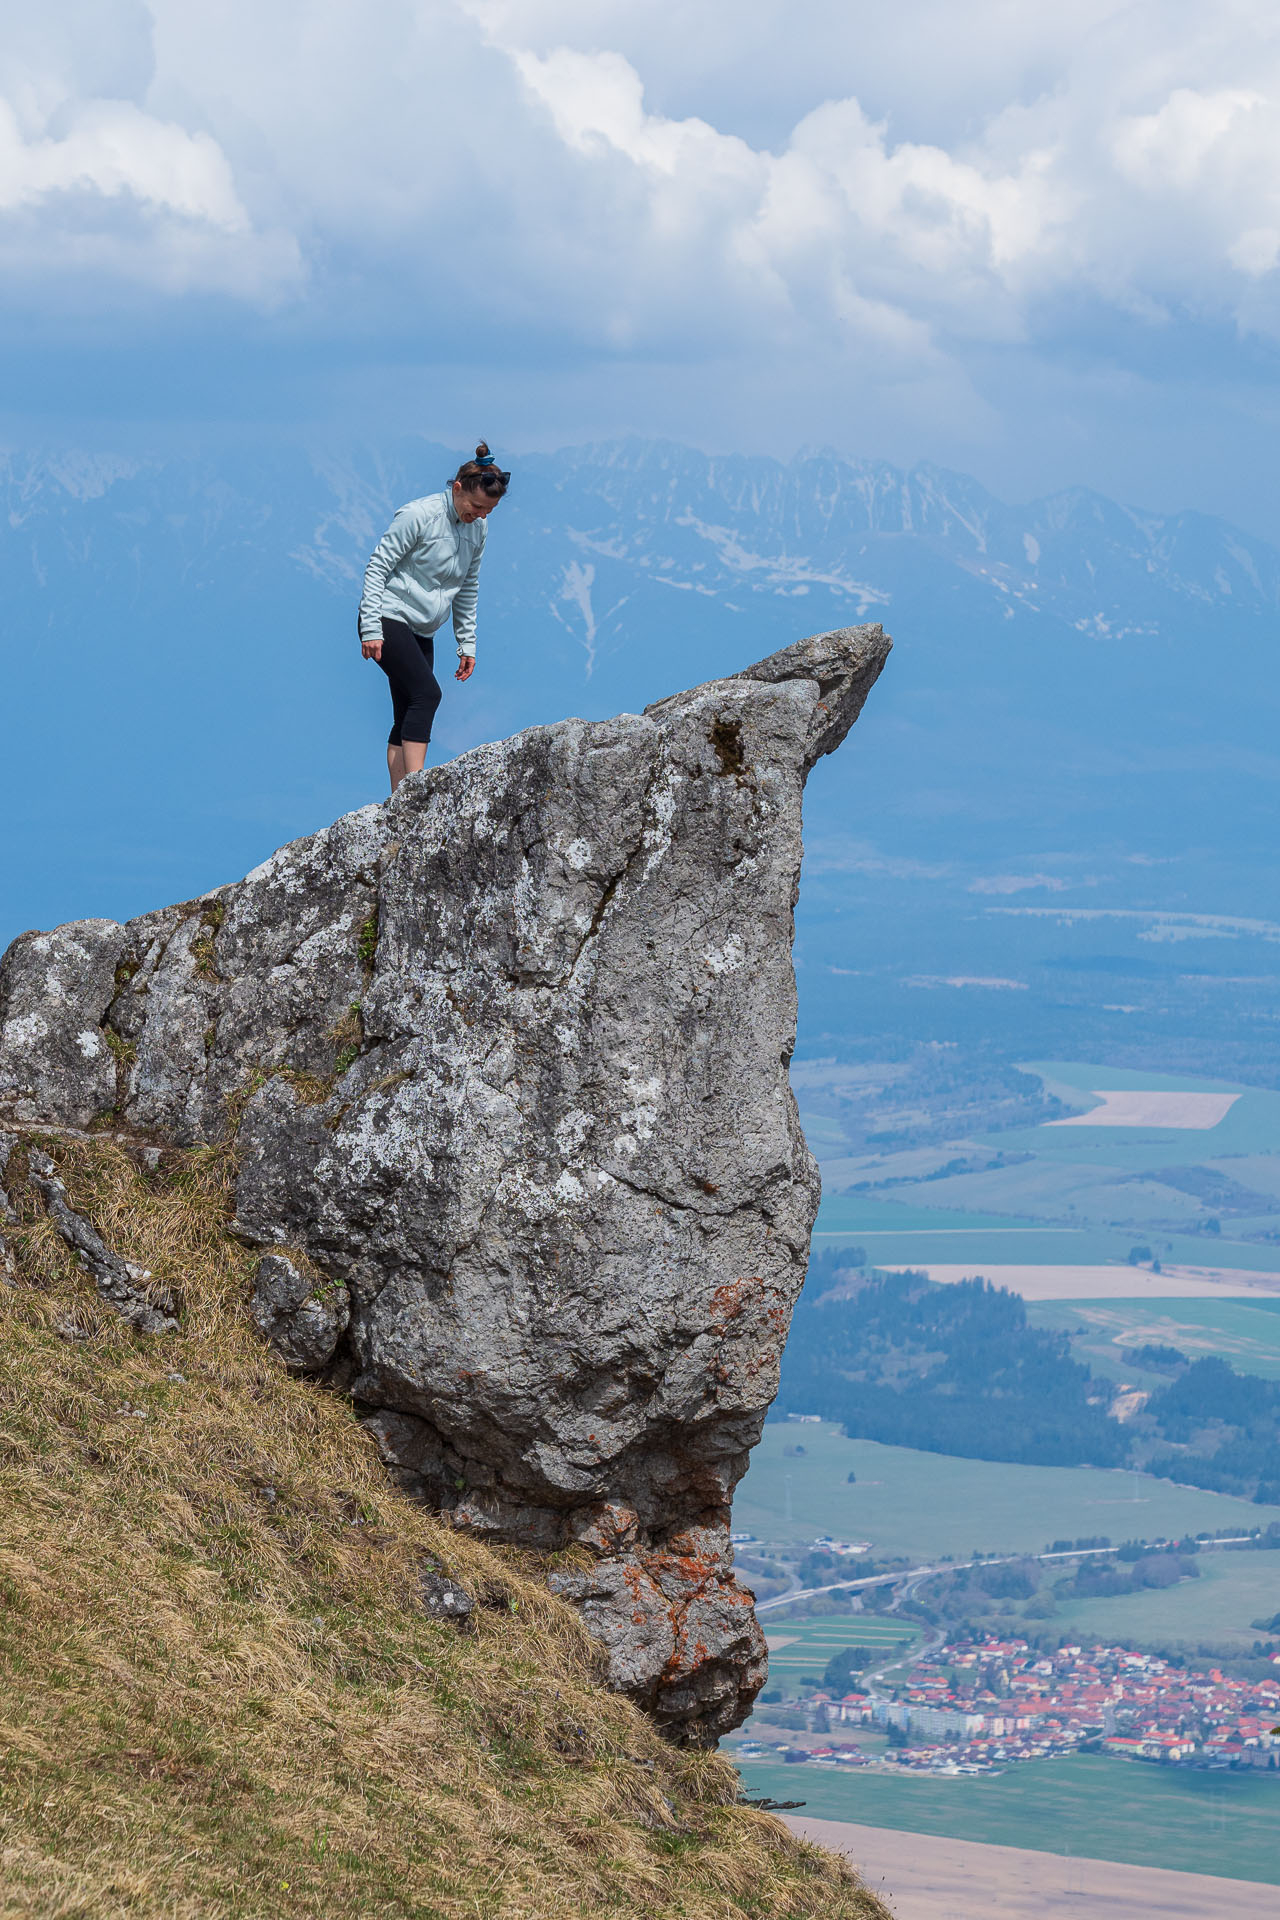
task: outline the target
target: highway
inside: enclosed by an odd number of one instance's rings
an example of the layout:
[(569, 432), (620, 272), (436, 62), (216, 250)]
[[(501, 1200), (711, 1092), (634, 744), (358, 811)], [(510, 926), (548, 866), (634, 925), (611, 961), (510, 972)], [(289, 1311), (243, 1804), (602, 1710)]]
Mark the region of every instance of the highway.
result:
[[(853, 1591), (887, 1585), (902, 1585), (904, 1589), (912, 1589), (928, 1577), (972, 1569), (975, 1565), (990, 1566), (1026, 1559), (1043, 1562), (1115, 1554), (1121, 1549), (1117, 1546), (1048, 1551), (1032, 1554), (1012, 1554), (962, 1562), (949, 1561), (886, 1573), (839, 1581), (808, 1588), (799, 1588), (756, 1603), (757, 1615), (830, 1593)], [(1201, 1549), (1247, 1543), (1253, 1536), (1245, 1535), (1198, 1542)], [(1154, 1549), (1177, 1544), (1163, 1540), (1142, 1544)]]

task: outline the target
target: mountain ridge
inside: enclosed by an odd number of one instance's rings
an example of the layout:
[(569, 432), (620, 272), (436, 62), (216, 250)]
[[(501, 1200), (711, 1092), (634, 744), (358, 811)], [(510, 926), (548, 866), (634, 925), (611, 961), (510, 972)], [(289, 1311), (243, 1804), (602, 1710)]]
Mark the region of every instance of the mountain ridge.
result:
[[(810, 449), (790, 462), (631, 438), (523, 457), (490, 534), (482, 586), (480, 668), (464, 692), (447, 688), (433, 758), (573, 712), (587, 719), (641, 709), (674, 684), (721, 675), (803, 633), (879, 618), (898, 634), (898, 664), (858, 767), (822, 771), (807, 802), (810, 830), (872, 838), (889, 858), (1042, 864), (1053, 850), (1091, 861), (1114, 848), (1123, 905), (1141, 905), (1128, 852), (1161, 862), (1198, 847), (1216, 910), (1246, 912), (1267, 883), (1280, 713), (1274, 642), (1280, 550), (1208, 515), (1156, 515), (1077, 488), (1011, 507), (969, 477), (926, 464), (910, 470)], [(445, 482), (457, 455), (422, 436), (381, 444), (204, 445), (187, 453), (11, 449), (0, 469), (12, 708), (20, 717), (0, 796), (17, 829), (10, 929), (99, 906), (118, 918), (149, 898), (198, 892), (377, 792), (385, 686), (354, 648), (354, 614), (365, 560), (397, 504)], [(51, 728), (77, 743), (50, 785), (43, 743)], [(1230, 865), (1242, 889), (1225, 896), (1215, 878)]]
[[(749, 514), (784, 543), (773, 559), (743, 549), (721, 555), (728, 578), (759, 566), (774, 589), (807, 584), (797, 566), (830, 548), (831, 537), (919, 540), (999, 593), (1077, 595), (1069, 604), (1028, 607), (1086, 628), (1110, 617), (1089, 603), (1099, 571), (1096, 560), (1067, 568), (1063, 542), (1100, 538), (1116, 566), (1129, 565), (1194, 608), (1265, 613), (1280, 607), (1280, 548), (1220, 518), (1189, 510), (1169, 515), (1120, 503), (1088, 487), (1067, 488), (1020, 505), (1003, 501), (971, 476), (924, 461), (908, 468), (807, 448), (787, 463), (768, 455), (706, 455), (679, 443), (631, 436), (522, 457), (512, 504), (520, 511), (520, 476), (562, 495), (574, 476), (590, 497), (632, 514), (631, 525), (689, 528), (709, 547), (723, 546), (732, 528), (690, 510), (690, 491), (740, 518)], [(334, 585), (360, 578), (365, 544), (414, 483), (412, 469), (438, 456), (441, 485), (453, 456), (433, 442), (405, 439), (383, 454), (354, 444), (340, 450), (288, 448), (285, 468), (310, 475), (314, 496), (302, 515), (318, 516), (286, 556)], [(75, 449), (23, 456), (9, 450), (0, 469), (10, 541), (63, 497), (83, 507), (150, 480), (177, 476), (187, 497), (204, 498), (210, 532), (237, 499), (251, 508), (253, 490), (232, 485), (211, 456), (93, 453)], [(894, 592), (872, 581), (842, 580), (827, 570), (815, 583), (889, 607)], [(118, 510), (118, 530), (142, 527), (147, 507), (133, 501)], [(619, 472), (650, 487), (648, 500), (609, 484)], [(249, 513), (259, 530), (281, 518), (281, 509), (260, 505)], [(654, 485), (664, 478), (681, 511), (663, 513)], [(339, 555), (322, 536), (331, 525), (347, 536), (348, 548)], [(626, 542), (603, 549), (610, 559), (628, 558)], [(1153, 631), (1148, 619), (1120, 631)]]

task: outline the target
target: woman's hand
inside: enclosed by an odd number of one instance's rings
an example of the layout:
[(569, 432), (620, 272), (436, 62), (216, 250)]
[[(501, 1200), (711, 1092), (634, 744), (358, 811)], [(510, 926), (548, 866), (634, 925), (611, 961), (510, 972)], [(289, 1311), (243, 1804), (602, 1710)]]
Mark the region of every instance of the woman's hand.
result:
[(455, 679), (460, 682), (466, 681), (473, 673), (475, 666), (475, 656), (459, 655), (458, 666), (455, 675)]
[(383, 641), (381, 637), (371, 640), (362, 640), (362, 656), (366, 659), (371, 659), (380, 662)]

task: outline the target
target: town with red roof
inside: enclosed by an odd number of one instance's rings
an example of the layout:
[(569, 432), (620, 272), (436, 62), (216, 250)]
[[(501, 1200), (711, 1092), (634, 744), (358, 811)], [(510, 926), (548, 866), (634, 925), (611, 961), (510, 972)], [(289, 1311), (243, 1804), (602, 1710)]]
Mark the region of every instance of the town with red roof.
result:
[[(1280, 1673), (1258, 1680), (1231, 1677), (1213, 1665), (1202, 1671), (1124, 1647), (1066, 1645), (1051, 1653), (1040, 1652), (1021, 1639), (950, 1642), (908, 1673), (892, 1697), (855, 1690), (839, 1697), (817, 1689), (802, 1701), (809, 1724), (805, 1740), (760, 1726), (737, 1749), (739, 1758), (774, 1757), (840, 1766), (887, 1765), (912, 1771), (988, 1772), (1023, 1761), (1087, 1750), (1139, 1761), (1207, 1768), (1280, 1770)], [(883, 1756), (866, 1753), (846, 1731), (860, 1725), (887, 1731), (893, 1744)]]

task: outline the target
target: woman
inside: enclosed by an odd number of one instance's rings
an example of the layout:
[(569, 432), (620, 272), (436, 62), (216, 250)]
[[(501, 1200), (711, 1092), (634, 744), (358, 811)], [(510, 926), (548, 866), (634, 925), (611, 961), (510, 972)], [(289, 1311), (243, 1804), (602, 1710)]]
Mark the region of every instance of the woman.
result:
[(435, 676), (433, 637), (451, 608), (459, 663), (454, 677), (461, 682), (470, 678), (475, 665), (475, 612), (487, 517), (508, 489), (510, 473), (500, 471), (486, 444), (479, 443), (474, 459), (461, 465), (449, 488), (402, 506), (368, 562), (359, 611), (359, 629), (363, 656), (377, 661), (389, 679), (393, 704), (393, 725), (389, 735), (387, 757), (392, 793), (405, 775), (422, 769), (441, 690)]

